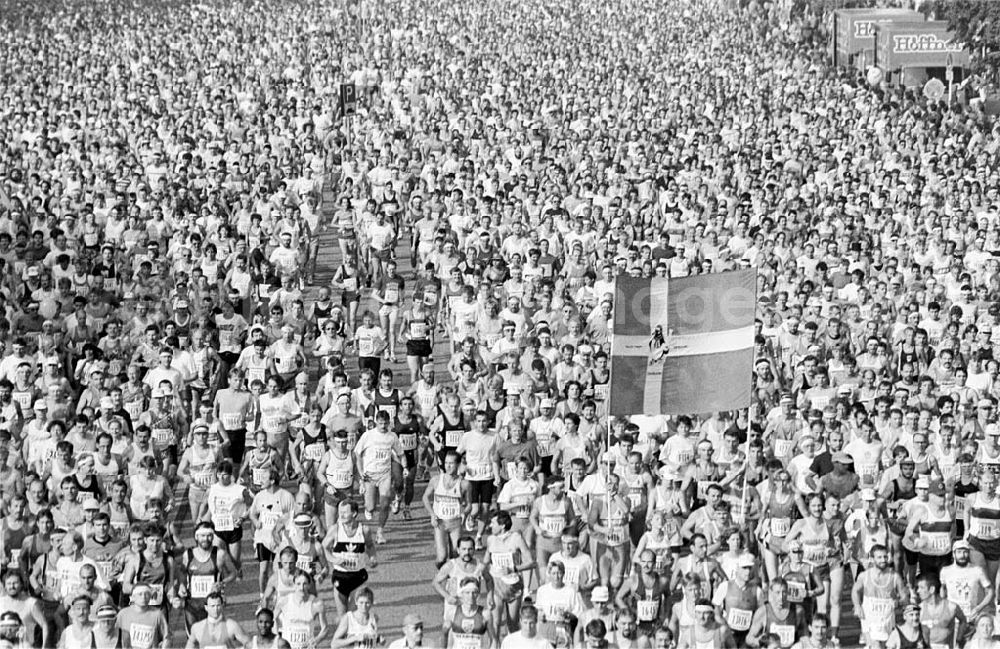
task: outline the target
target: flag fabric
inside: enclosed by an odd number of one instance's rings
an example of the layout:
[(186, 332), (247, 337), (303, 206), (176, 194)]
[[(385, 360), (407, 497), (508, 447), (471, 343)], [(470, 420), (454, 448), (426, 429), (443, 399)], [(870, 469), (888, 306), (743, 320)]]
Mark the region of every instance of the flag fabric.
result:
[(697, 275), (681, 278), (644, 278), (618, 277), (615, 287), (611, 363), (610, 414), (617, 416), (644, 414), (695, 414), (738, 409), (750, 406), (756, 291), (756, 269)]

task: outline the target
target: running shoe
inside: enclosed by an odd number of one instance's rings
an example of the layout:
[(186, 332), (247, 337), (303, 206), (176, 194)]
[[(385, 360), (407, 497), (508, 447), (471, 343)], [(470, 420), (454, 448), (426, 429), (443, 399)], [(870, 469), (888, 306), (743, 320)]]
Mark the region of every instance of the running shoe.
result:
[(381, 528), (376, 531), (376, 536), (375, 540), (377, 545), (383, 545), (387, 543), (387, 541), (384, 532)]

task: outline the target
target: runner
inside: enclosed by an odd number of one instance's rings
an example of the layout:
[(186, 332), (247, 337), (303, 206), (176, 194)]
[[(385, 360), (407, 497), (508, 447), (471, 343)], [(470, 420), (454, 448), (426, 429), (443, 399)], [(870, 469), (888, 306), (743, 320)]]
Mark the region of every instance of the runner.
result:
[(205, 606), (207, 617), (193, 624), (190, 630), (187, 645), (187, 649), (195, 649), (219, 646), (227, 646), (234, 641), (246, 647), (250, 638), (235, 620), (225, 616), (225, 602), (221, 593), (211, 593), (206, 599)]

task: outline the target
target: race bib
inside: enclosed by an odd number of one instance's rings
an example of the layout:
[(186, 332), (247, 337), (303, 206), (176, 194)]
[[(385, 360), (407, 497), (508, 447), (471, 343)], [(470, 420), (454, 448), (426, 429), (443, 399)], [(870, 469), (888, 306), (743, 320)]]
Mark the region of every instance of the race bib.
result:
[(656, 620), (659, 612), (659, 602), (656, 600), (637, 600), (637, 616), (639, 622), (648, 622)]
[(212, 575), (192, 575), (190, 582), (190, 593), (192, 598), (202, 599), (206, 598), (213, 590), (215, 583), (215, 577)]
[(772, 536), (783, 537), (787, 535), (791, 526), (791, 518), (770, 518), (770, 529)]
[(270, 474), (270, 468), (264, 467), (262, 468), (254, 468), (252, 471), (252, 480), (254, 484), (258, 486), (262, 486), (267, 479), (269, 478)]
[(450, 637), (454, 639), (453, 645), (454, 649), (481, 649), (482, 645), (482, 638), (479, 634), (465, 633), (452, 633)]
[(172, 429), (160, 428), (152, 429), (152, 440), (159, 446), (171, 446), (174, 442), (174, 432)]
[(211, 517), (217, 531), (231, 531), (235, 529), (235, 521), (233, 515), (230, 513), (217, 513)]
[(474, 463), (467, 466), (467, 478), (473, 480), (481, 480), (493, 478), (493, 466), (489, 463)]
[(993, 519), (986, 519), (978, 517), (970, 516), (970, 534), (975, 537), (982, 540), (993, 540), (1000, 539), (1000, 521)]
[(428, 332), (428, 328), (426, 322), (414, 321), (410, 323), (410, 335), (412, 339), (421, 340), (427, 338)]
[(564, 517), (550, 516), (540, 517), (540, 526), (545, 535), (551, 537), (557, 537), (561, 535), (562, 531), (566, 524)]
[(858, 464), (856, 467), (860, 480), (862, 486), (871, 486), (875, 484), (879, 467), (874, 463), (868, 463), (866, 464)]
[(232, 431), (242, 429), (245, 425), (244, 417), (242, 413), (221, 413), (221, 420), (224, 427), (227, 431)]
[(260, 517), (261, 529), (274, 529), (281, 518), (279, 513), (271, 511), (263, 511)]
[(921, 531), (921, 538), (923, 542), (923, 549), (927, 552), (931, 552), (939, 554), (949, 553), (952, 543), (951, 534), (944, 532), (927, 532)]
[(129, 628), (129, 632), (130, 642), (133, 648), (138, 649), (149, 649), (152, 647), (154, 638), (154, 627), (150, 625), (136, 624), (132, 624)]
[(787, 458), (794, 447), (795, 443), (794, 440), (776, 439), (774, 443), (774, 454), (775, 458), (782, 459)]
[(215, 481), (215, 473), (210, 465), (208, 468), (197, 472), (193, 476), (194, 484), (198, 487), (206, 489)]
[(359, 355), (365, 357), (370, 357), (375, 355), (375, 348), (374, 339), (370, 337), (361, 337), (358, 341), (358, 347)]
[(804, 553), (803, 557), (806, 562), (814, 565), (825, 564), (827, 561), (827, 546), (820, 544), (811, 544), (807, 545), (804, 545)]
[(130, 417), (131, 421), (136, 422), (139, 418), (143, 410), (143, 401), (132, 401), (123, 403), (125, 410)]
[(435, 498), (434, 507), (437, 518), (444, 520), (453, 520), (461, 517), (461, 506), (459, 501), (455, 499)]
[(359, 570), (361, 566), (361, 555), (357, 553), (346, 553), (340, 553), (337, 559), (337, 563), (340, 570), (351, 572)]
[(291, 626), (281, 634), (293, 649), (306, 649), (312, 643), (312, 629), (310, 625), (305, 624)]
[(792, 646), (795, 641), (795, 629), (794, 625), (775, 624), (771, 624), (770, 629), (771, 633), (778, 636), (781, 646), (787, 648)]
[(417, 435), (414, 433), (405, 433), (398, 435), (400, 443), (404, 451), (414, 451), (417, 447)]
[(457, 447), (465, 431), (459, 430), (447, 430), (445, 438), (445, 445), (448, 447)]
[(752, 620), (753, 612), (748, 610), (734, 608), (727, 611), (727, 623), (732, 630), (740, 632), (748, 630)]
[(803, 602), (806, 596), (806, 584), (803, 582), (795, 580), (787, 580), (788, 596), (789, 601), (799, 603)]
[(344, 290), (347, 292), (356, 292), (358, 288), (358, 281), (357, 277), (345, 277), (343, 280)]
[(610, 390), (610, 384), (600, 384), (594, 386), (594, 397), (595, 401), (603, 402), (607, 401), (609, 396)]
[(607, 545), (620, 545), (624, 543), (627, 537), (627, 531), (625, 527), (621, 525), (614, 525), (609, 527), (607, 534)]
[(873, 640), (884, 641), (888, 639), (889, 631), (895, 626), (895, 600), (887, 598), (866, 597), (863, 602), (863, 607), (865, 619), (869, 627), (868, 631), (869, 635)]
[(316, 443), (310, 444), (304, 448), (303, 455), (304, 459), (312, 461), (319, 461), (325, 451), (325, 446), (320, 442)]

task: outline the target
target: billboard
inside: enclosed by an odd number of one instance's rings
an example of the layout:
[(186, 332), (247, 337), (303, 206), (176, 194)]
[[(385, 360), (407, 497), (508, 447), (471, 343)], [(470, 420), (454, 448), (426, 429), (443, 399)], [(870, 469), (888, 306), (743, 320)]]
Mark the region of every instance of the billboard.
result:
[(894, 22), (916, 22), (924, 20), (923, 14), (911, 10), (887, 8), (883, 9), (842, 9), (834, 11), (831, 48), (834, 65), (849, 66), (857, 58), (861, 59), (859, 65), (863, 68), (871, 64), (874, 57), (874, 29), (876, 25)]
[(948, 28), (948, 23), (944, 21), (930, 21), (926, 22), (896, 23), (876, 25), (876, 49), (875, 64), (887, 71), (893, 71), (908, 67), (943, 67), (950, 66), (967, 67), (969, 63), (969, 52), (964, 43), (960, 43), (955, 40), (955, 33)]

